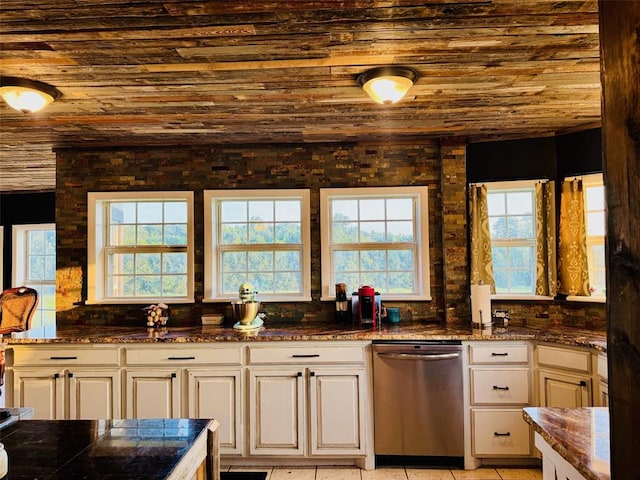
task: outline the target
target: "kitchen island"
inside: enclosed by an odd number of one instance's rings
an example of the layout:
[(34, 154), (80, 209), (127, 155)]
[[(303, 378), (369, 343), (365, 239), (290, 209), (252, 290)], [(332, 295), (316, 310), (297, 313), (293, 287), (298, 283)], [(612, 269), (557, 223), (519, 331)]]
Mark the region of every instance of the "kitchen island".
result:
[(40, 478), (67, 480), (86, 478), (97, 479), (191, 479), (219, 479), (219, 470), (217, 444), (217, 431), (218, 423), (214, 420), (198, 419), (154, 419), (138, 420), (129, 419), (125, 420), (21, 420), (0, 430), (0, 439), (8, 455), (9, 469), (8, 479), (17, 480)]
[(543, 479), (561, 478), (571, 480), (610, 480), (609, 412), (607, 408), (600, 407), (592, 408), (543, 408), (531, 407), (524, 409), (523, 415), (526, 422), (532, 426), (536, 437), (536, 445), (543, 455)]

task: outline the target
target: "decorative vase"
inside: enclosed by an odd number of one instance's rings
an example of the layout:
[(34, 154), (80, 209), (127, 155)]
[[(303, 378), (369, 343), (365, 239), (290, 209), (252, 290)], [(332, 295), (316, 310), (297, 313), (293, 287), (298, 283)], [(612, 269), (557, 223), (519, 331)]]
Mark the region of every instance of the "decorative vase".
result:
[(165, 327), (169, 319), (169, 308), (166, 304), (160, 303), (156, 305), (151, 305), (142, 309), (145, 315), (146, 324), (148, 328), (154, 328)]

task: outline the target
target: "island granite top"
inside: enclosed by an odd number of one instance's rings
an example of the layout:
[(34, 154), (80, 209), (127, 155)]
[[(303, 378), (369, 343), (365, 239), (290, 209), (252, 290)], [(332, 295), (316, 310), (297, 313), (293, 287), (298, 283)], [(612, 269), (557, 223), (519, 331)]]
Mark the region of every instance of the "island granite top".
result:
[(325, 322), (302, 323), (266, 322), (264, 327), (254, 331), (242, 332), (226, 326), (169, 327), (165, 328), (89, 326), (69, 327), (58, 327), (54, 335), (42, 336), (27, 333), (13, 334), (11, 338), (5, 337), (4, 341), (9, 344), (72, 343), (198, 343), (230, 341), (323, 341), (340, 340), (363, 341), (388, 340), (458, 340), (465, 341), (488, 340), (536, 340), (557, 343), (569, 346), (587, 347), (606, 352), (606, 332), (602, 330), (593, 330), (559, 326), (509, 326), (508, 328), (474, 329), (469, 325), (445, 325), (438, 323), (416, 321), (394, 325), (384, 324), (376, 328), (355, 326)]
[(586, 478), (594, 480), (610, 480), (609, 417), (609, 413), (607, 407), (570, 408), (526, 407), (523, 412), (523, 417), (547, 443), (554, 450)]

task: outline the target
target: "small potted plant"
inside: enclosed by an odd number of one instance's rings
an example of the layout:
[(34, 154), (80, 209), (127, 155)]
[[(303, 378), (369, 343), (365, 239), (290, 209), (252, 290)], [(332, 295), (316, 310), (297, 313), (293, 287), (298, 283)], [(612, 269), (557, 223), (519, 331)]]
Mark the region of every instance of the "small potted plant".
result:
[(169, 318), (169, 308), (167, 304), (161, 303), (153, 304), (143, 308), (145, 314), (147, 327), (152, 327), (157, 328), (166, 326)]

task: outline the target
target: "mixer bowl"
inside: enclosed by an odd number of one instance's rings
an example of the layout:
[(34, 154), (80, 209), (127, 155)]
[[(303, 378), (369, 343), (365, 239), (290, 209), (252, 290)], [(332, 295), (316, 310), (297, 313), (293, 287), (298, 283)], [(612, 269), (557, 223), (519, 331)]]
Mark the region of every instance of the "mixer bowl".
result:
[(236, 321), (243, 325), (247, 325), (251, 323), (256, 317), (258, 313), (260, 305), (260, 302), (258, 301), (249, 302), (245, 303), (241, 301), (235, 301), (231, 303), (233, 317)]

